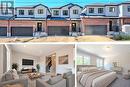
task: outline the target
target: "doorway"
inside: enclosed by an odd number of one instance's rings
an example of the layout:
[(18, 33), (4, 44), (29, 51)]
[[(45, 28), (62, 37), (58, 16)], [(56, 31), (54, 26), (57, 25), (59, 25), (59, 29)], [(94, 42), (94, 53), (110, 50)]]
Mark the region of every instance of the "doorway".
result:
[(42, 31), (42, 24), (43, 23), (39, 22), (37, 24), (37, 31), (40, 32)]
[(76, 23), (72, 23), (72, 32), (76, 32)]
[(109, 21), (109, 31), (113, 31), (112, 26), (112, 21)]
[(56, 53), (52, 54), (46, 57), (46, 73), (56, 73)]

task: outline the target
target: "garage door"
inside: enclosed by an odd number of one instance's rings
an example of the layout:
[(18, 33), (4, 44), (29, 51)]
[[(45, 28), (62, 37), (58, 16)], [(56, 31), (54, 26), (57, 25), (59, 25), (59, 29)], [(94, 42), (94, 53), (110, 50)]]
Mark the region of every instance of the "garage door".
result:
[(69, 35), (69, 26), (49, 26), (48, 29), (48, 35), (54, 35), (65, 36)]
[(7, 36), (7, 27), (0, 27), (0, 36)]
[(98, 25), (94, 26), (96, 25), (92, 25), (90, 26), (86, 26), (85, 31), (86, 34), (89, 35), (106, 35), (107, 33), (107, 25)]
[(11, 27), (11, 32), (12, 34), (10, 35), (15, 36), (33, 36), (33, 27)]

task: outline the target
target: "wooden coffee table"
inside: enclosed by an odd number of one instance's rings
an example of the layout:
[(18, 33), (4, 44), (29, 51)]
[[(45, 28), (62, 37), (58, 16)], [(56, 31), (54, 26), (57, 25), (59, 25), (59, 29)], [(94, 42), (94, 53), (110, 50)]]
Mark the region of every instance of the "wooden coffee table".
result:
[(21, 84), (16, 84), (12, 85), (6, 85), (2, 87), (25, 87)]

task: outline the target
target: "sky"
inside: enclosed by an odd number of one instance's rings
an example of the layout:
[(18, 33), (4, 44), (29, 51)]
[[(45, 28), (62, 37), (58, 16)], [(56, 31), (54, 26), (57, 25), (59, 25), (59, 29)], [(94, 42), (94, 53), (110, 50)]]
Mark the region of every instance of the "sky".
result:
[[(84, 6), (88, 4), (97, 3), (118, 3), (126, 1), (130, 1), (130, 0), (15, 0), (15, 6), (29, 6), (27, 5), (31, 6), (29, 5), (35, 5), (41, 3), (39, 4), (43, 4), (49, 7), (55, 7), (64, 5), (69, 3), (73, 3), (78, 4), (82, 6)], [(5, 0), (0, 0), (0, 1), (4, 1)], [(12, 0), (8, 0), (10, 1)]]

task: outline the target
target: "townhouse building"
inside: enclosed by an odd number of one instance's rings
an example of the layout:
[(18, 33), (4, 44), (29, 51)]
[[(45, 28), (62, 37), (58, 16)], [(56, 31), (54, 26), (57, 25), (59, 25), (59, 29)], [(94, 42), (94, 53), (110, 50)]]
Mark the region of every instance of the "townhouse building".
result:
[(7, 14), (6, 10), (3, 14), (3, 12), (1, 9), (0, 13), (0, 36), (28, 36), (47, 35), (62, 35), (64, 36), (69, 35), (73, 35), (73, 33), (77, 33), (80, 35), (107, 35), (108, 32), (118, 32), (121, 30), (121, 26), (125, 24), (130, 24), (130, 2), (122, 2), (124, 3), (116, 4), (96, 4), (86, 5), (83, 10), (83, 7), (76, 4), (70, 3), (66, 5), (59, 7), (49, 8), (46, 6), (42, 4), (40, 4), (33, 6), (29, 6), (10, 8)]

